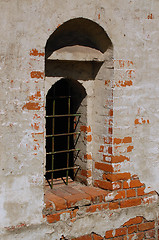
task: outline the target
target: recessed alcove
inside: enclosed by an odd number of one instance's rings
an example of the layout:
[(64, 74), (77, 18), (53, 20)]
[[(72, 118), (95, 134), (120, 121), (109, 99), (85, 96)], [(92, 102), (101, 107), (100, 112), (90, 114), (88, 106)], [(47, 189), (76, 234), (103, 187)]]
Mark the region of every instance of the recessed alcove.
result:
[[(46, 115), (62, 115), (63, 112), (68, 114), (68, 103), (64, 102), (56, 103), (56, 110), (53, 114), (53, 98), (65, 96), (66, 95), (72, 98), (71, 106), (74, 106), (70, 114), (80, 114), (80, 117), (75, 116), (63, 123), (59, 118), (54, 121), (56, 128), (54, 133), (52, 134), (53, 123), (51, 118), (46, 120), (46, 135), (53, 135), (58, 133), (63, 133), (68, 131), (68, 122), (70, 120), (72, 131), (74, 131), (73, 126), (78, 122), (76, 129), (77, 132), (80, 132), (76, 146), (79, 151), (77, 155), (73, 152), (69, 153), (70, 164), (67, 165), (67, 160), (59, 160), (65, 158), (61, 152), (55, 160), (59, 163), (53, 166), (52, 161), (52, 154), (46, 157), (46, 171), (50, 171), (50, 173), (46, 175), (51, 176), (51, 169), (56, 168), (54, 169), (79, 166), (79, 168), (74, 177), (74, 170), (69, 170), (69, 177), (86, 185), (93, 185), (93, 180), (95, 171), (94, 166), (94, 157), (99, 155), (96, 148), (98, 142), (94, 142), (95, 136), (97, 134), (96, 127), (96, 122), (104, 121), (103, 109), (101, 107), (101, 114), (97, 105), (101, 100), (100, 94), (96, 95), (98, 87), (97, 84), (101, 85), (106, 79), (112, 75), (112, 44), (108, 36), (103, 29), (103, 28), (96, 23), (87, 19), (77, 18), (66, 22), (56, 29), (54, 33), (49, 38), (46, 44), (45, 51), (45, 82), (46, 104)], [(74, 141), (74, 136), (78, 137), (73, 134), (69, 139), (65, 136), (56, 142), (56, 151), (63, 151), (68, 150), (67, 148), (68, 140), (71, 147), (75, 150)], [(46, 150), (47, 154), (52, 151), (52, 141), (50, 137), (50, 140), (46, 140)], [(67, 176), (66, 170), (61, 174), (54, 173), (54, 179)], [(94, 114), (97, 107), (100, 114), (97, 116)], [(101, 89), (101, 94), (103, 94), (104, 88)], [(112, 98), (112, 94), (107, 91)], [(58, 93), (54, 92), (55, 88)], [(102, 127), (99, 132), (103, 131)], [(66, 89), (70, 89), (67, 93)], [(76, 162), (73, 161), (75, 157)]]

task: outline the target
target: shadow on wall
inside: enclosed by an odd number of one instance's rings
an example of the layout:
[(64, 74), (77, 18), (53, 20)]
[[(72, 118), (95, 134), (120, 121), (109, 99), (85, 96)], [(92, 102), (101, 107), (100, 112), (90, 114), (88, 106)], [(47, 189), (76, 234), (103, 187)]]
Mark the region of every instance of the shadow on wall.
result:
[[(69, 78), (84, 80), (90, 80), (88, 79), (94, 80), (96, 77), (97, 73), (98, 73), (100, 68), (102, 65), (102, 63), (88, 62), (65, 61), (58, 61), (46, 60), (47, 62), (45, 72), (47, 77), (62, 77), (66, 76)], [(72, 70), (73, 68), (73, 72)]]
[(90, 20), (82, 18), (75, 18), (77, 19), (72, 19), (68, 21), (63, 24), (58, 28), (55, 31), (49, 38), (46, 44), (46, 56), (45, 54), (46, 59), (55, 51), (59, 49), (64, 47), (69, 46), (79, 45), (88, 47), (99, 50), (100, 52), (104, 53), (109, 47), (112, 44), (108, 36), (102, 27), (101, 27), (96, 23)]
[(86, 60), (80, 61), (75, 59), (74, 61), (68, 60), (70, 61), (60, 60), (49, 60), (50, 56), (57, 50), (62, 49), (66, 47), (77, 46), (81, 46), (85, 47), (85, 54), (89, 53), (90, 49), (94, 52), (100, 53), (102, 56), (107, 50), (107, 49), (112, 47), (112, 44), (108, 36), (102, 27), (101, 27), (96, 23), (90, 20), (82, 18), (75, 18), (77, 19), (72, 19), (66, 22), (59, 27), (55, 31), (49, 38), (46, 44), (45, 51), (46, 62), (45, 63), (45, 75), (48, 77), (64, 77), (83, 80), (90, 80), (88, 79), (94, 80), (100, 69), (103, 63), (98, 61), (84, 61)]

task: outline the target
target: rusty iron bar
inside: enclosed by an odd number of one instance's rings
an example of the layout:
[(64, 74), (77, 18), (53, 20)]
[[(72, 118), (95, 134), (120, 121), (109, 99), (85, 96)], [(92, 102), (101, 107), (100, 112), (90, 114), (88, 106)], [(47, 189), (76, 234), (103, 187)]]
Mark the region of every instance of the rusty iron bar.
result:
[[(53, 118), (52, 121), (52, 135), (54, 135), (55, 123), (55, 118)], [(53, 187), (53, 172), (51, 174), (51, 190)], [(53, 171), (54, 168), (54, 153), (52, 156), (52, 167), (51, 165)], [(53, 100), (53, 115), (55, 115), (55, 100)], [(54, 152), (54, 137), (52, 137), (52, 152)]]
[(53, 137), (62, 136), (73, 135), (78, 134), (79, 136), (80, 132), (73, 132), (71, 133), (66, 133), (58, 134), (50, 135), (46, 135), (46, 137)]
[[(69, 136), (70, 130), (70, 116), (68, 118), (68, 127), (67, 125), (68, 129), (67, 142), (67, 150), (70, 150), (70, 134)], [(66, 185), (68, 185), (68, 178), (69, 170), (68, 169), (69, 165), (70, 155), (69, 156), (70, 152), (67, 152), (67, 164), (66, 179)], [(70, 96), (68, 99), (68, 115), (70, 115), (70, 106), (71, 101), (70, 100)], [(70, 92), (70, 89), (69, 90)]]
[(53, 152), (45, 153), (47, 154), (51, 154), (49, 155), (53, 154), (64, 153), (76, 151), (80, 151), (80, 149), (68, 149), (70, 150), (65, 150)]
[(49, 173), (57, 171), (61, 171), (73, 169), (77, 169), (81, 167), (79, 166), (75, 166), (77, 167), (70, 167), (66, 168), (68, 167), (64, 168), (63, 168), (51, 170), (45, 171)]
[(81, 116), (81, 114), (79, 113), (75, 114), (71, 114), (57, 115), (47, 115), (46, 118), (50, 118), (63, 117), (68, 117)]

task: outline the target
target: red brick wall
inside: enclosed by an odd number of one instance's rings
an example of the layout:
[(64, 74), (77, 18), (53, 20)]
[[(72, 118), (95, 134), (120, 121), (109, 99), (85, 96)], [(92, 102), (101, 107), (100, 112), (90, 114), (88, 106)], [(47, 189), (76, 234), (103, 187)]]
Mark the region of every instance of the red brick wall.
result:
[[(92, 233), (87, 235), (81, 236), (77, 238), (73, 238), (70, 240), (105, 240), (103, 239), (112, 240), (134, 240), (132, 239), (140, 240), (144, 239), (143, 240), (147, 239), (152, 240), (156, 240), (158, 239), (158, 235), (157, 230), (158, 229), (157, 222), (153, 221), (148, 221), (142, 217), (140, 216), (136, 216), (138, 217), (132, 218), (126, 222), (120, 227), (116, 229), (112, 229), (105, 232), (105, 236), (104, 238), (98, 235), (99, 234)], [(63, 236), (61, 239), (65, 239)]]

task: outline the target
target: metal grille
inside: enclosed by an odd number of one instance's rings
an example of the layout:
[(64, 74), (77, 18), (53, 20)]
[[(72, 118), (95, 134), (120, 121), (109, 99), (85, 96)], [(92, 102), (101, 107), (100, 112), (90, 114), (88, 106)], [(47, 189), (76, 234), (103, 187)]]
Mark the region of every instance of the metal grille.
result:
[[(68, 185), (69, 171), (72, 171), (73, 179), (74, 179), (76, 174), (77, 174), (79, 167), (80, 166), (75, 166), (74, 164), (77, 158), (80, 149), (76, 149), (76, 145), (79, 138), (80, 132), (76, 132), (76, 128), (79, 121), (79, 119), (81, 115), (80, 113), (71, 113), (71, 98), (70, 94), (67, 96), (48, 96), (49, 100), (51, 100), (52, 106), (52, 114), (47, 115), (46, 117), (46, 124), (48, 124), (47, 122), (49, 119), (50, 123), (50, 128), (51, 126), (52, 130), (51, 134), (46, 135), (46, 143), (49, 139), (51, 147), (51, 151), (50, 152), (47, 148), (46, 151), (46, 155), (48, 155), (52, 157), (47, 159), (47, 161), (51, 161), (51, 165), (49, 162), (49, 169), (46, 170), (46, 174), (45, 176), (51, 188), (53, 188), (54, 180), (56, 177), (57, 172), (61, 173), (61, 177), (67, 186)], [(56, 114), (56, 107), (59, 106), (58, 103), (60, 101), (64, 101), (65, 109), (66, 113), (64, 114)], [(64, 139), (66, 143), (65, 144), (61, 144), (65, 149), (56, 150), (56, 144), (57, 138), (59, 138)], [(56, 125), (60, 123), (58, 122), (60, 121), (66, 126), (64, 127), (66, 131), (61, 133), (56, 132)], [(56, 168), (56, 161), (61, 161), (63, 166)], [(73, 158), (73, 161), (72, 166), (70, 162), (72, 158)], [(58, 159), (56, 159), (57, 154), (58, 155), (59, 155)], [(73, 157), (70, 157), (71, 155), (69, 154), (73, 154)], [(65, 174), (65, 179), (67, 180), (64, 180), (64, 176)], [(63, 158), (62, 162), (61, 159), (61, 158)], [(64, 161), (66, 162), (64, 164), (63, 161)], [(70, 89), (68, 92), (70, 93)], [(63, 171), (63, 173), (60, 172)]]

